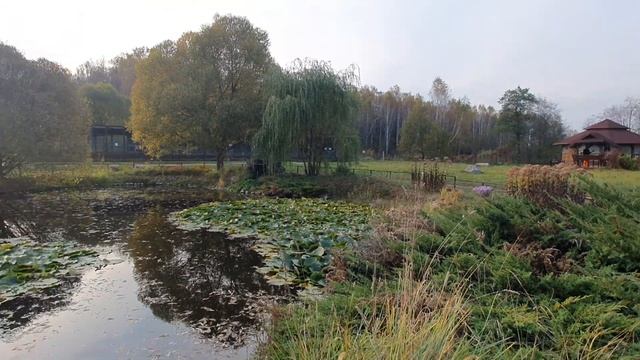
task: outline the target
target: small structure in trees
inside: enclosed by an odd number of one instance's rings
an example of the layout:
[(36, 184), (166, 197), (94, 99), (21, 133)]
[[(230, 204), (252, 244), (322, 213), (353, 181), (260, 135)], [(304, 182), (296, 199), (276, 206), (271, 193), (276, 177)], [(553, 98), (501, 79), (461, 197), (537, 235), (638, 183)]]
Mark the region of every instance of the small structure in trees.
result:
[(582, 167), (605, 166), (611, 153), (625, 154), (632, 157), (636, 157), (640, 156), (640, 135), (631, 131), (625, 126), (609, 119), (606, 119), (588, 127), (584, 131), (553, 144), (562, 146), (562, 161), (565, 163), (573, 163)]

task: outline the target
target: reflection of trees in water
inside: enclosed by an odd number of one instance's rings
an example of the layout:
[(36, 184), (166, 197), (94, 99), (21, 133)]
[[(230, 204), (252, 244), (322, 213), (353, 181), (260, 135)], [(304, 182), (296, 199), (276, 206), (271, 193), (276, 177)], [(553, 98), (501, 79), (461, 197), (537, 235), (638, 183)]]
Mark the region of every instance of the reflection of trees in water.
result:
[(0, 200), (0, 229), (2, 223), (11, 236), (15, 237), (22, 236), (28, 236), (34, 239), (42, 241), (73, 240), (81, 242), (86, 239), (95, 238), (95, 235), (89, 236), (96, 231), (89, 231), (95, 224), (99, 224), (91, 207), (89, 201), (78, 196), (76, 192), (49, 192), (51, 193), (30, 195), (24, 197)]
[[(235, 333), (247, 327), (252, 327), (258, 325), (257, 315), (260, 307), (258, 302), (268, 297), (272, 289), (254, 269), (262, 263), (259, 255), (248, 249), (248, 241), (226, 239), (224, 235), (205, 231), (187, 232), (177, 229), (167, 221), (166, 215), (158, 211), (151, 211), (136, 220), (133, 231), (128, 243), (135, 268), (136, 278), (140, 285), (139, 296), (140, 300), (151, 308), (155, 315), (167, 321), (182, 320), (206, 334), (221, 337), (230, 342), (241, 341)], [(229, 334), (230, 328), (234, 334)]]
[(5, 238), (10, 238), (24, 236), (30, 234), (29, 222), (28, 222), (23, 218), (18, 210), (14, 208), (14, 206), (10, 200), (6, 199), (0, 199), (0, 239)]
[[(0, 199), (0, 239), (27, 236), (33, 239), (44, 241), (56, 240), (65, 235), (61, 231), (68, 231), (72, 224), (84, 228), (86, 224), (69, 221), (71, 214), (89, 211), (79, 201), (62, 201), (58, 193), (50, 194)], [(76, 284), (81, 278), (80, 274), (67, 274), (61, 285), (24, 294), (16, 298), (0, 303), (0, 336), (8, 336), (27, 324), (39, 314), (51, 311), (67, 305), (70, 301)]]
[[(183, 208), (203, 200), (194, 193), (180, 193), (152, 192), (154, 196), (150, 199), (144, 191), (63, 191), (0, 199), (0, 238), (28, 236), (41, 241), (59, 240), (72, 241), (86, 245), (101, 244), (110, 241), (127, 240), (135, 266), (136, 277), (140, 285), (139, 298), (150, 307), (157, 316), (168, 321), (183, 321), (211, 336), (218, 336), (228, 329), (235, 330), (226, 340), (233, 341), (232, 336), (245, 327), (258, 325), (259, 302), (272, 299), (271, 289), (252, 268), (262, 263), (259, 255), (247, 249), (248, 244), (238, 240), (228, 241), (221, 235), (205, 232), (186, 233), (173, 227), (159, 210), (147, 210), (157, 204), (170, 209)], [(67, 304), (80, 276), (72, 278), (63, 286), (4, 303), (0, 306), (0, 333), (11, 331), (28, 323), (35, 315), (55, 309)], [(133, 219), (136, 219), (133, 234), (127, 239)]]
[(80, 280), (80, 275), (76, 276), (68, 276), (62, 284), (53, 288), (44, 289), (36, 293), (28, 294), (15, 299), (10, 300), (0, 303), (0, 339), (4, 336), (8, 336), (21, 327), (26, 325), (40, 313), (49, 312), (67, 305), (70, 303), (75, 284)]
[(214, 192), (208, 193), (203, 197), (201, 193), (193, 191), (183, 191), (153, 188), (141, 190), (118, 189), (79, 191), (53, 191), (45, 193), (0, 199), (0, 238), (22, 236), (27, 235), (43, 241), (54, 240), (71, 240), (88, 245), (98, 245), (107, 242), (116, 242), (126, 236), (133, 217), (159, 204), (166, 209), (179, 209), (195, 205), (204, 201), (222, 198), (223, 194)]

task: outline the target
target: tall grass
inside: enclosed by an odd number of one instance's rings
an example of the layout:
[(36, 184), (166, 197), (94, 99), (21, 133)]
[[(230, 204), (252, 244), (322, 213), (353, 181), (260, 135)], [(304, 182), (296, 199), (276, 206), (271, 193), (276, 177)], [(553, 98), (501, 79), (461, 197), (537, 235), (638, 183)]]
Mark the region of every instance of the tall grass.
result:
[[(387, 276), (382, 272), (373, 276), (371, 282), (362, 279), (356, 283), (337, 285), (337, 289), (326, 298), (303, 306), (293, 305), (275, 314), (269, 340), (260, 354), (262, 358), (275, 359), (472, 359), (471, 354), (481, 354), (491, 358), (489, 348), (485, 343), (474, 347), (465, 335), (468, 327), (469, 309), (466, 296), (467, 286), (465, 282), (432, 281), (429, 269), (415, 269), (409, 249), (399, 256), (404, 260), (393, 276)], [(412, 194), (406, 193), (395, 200), (385, 215), (388, 226), (379, 220), (374, 224), (375, 232), (356, 255), (370, 262), (393, 264), (398, 257), (391, 248), (383, 253), (376, 252), (384, 241), (392, 241), (414, 244), (417, 237), (426, 230), (426, 225), (420, 218), (425, 202), (434, 196), (425, 197), (424, 192), (420, 191)]]
[[(460, 341), (468, 315), (464, 300), (465, 286), (457, 286), (453, 292), (446, 291), (442, 288), (434, 288), (428, 278), (415, 279), (412, 264), (406, 263), (393, 285), (385, 282), (372, 284), (370, 297), (363, 298), (355, 296), (347, 298), (336, 297), (332, 299), (342, 304), (331, 308), (329, 315), (320, 303), (312, 304), (308, 315), (302, 323), (287, 321), (276, 338), (272, 340), (264, 356), (270, 359), (438, 359), (463, 358), (469, 353), (469, 345)], [(344, 310), (357, 315), (353, 318), (345, 317)]]

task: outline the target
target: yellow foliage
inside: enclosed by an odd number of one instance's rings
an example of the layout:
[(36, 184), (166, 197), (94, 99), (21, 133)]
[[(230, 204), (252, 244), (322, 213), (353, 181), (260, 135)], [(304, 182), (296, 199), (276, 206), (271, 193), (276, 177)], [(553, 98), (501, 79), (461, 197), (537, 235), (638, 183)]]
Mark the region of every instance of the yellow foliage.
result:
[(439, 198), (430, 204), (430, 208), (431, 210), (450, 207), (458, 205), (461, 201), (463, 197), (463, 192), (459, 190), (453, 188), (448, 186), (442, 188)]
[(507, 193), (513, 196), (523, 197), (542, 206), (551, 204), (562, 198), (569, 198), (575, 201), (579, 201), (583, 198), (583, 194), (577, 189), (575, 181), (575, 175), (585, 174), (584, 170), (572, 165), (560, 164), (554, 166), (528, 165), (521, 167), (514, 167), (508, 173), (506, 188)]

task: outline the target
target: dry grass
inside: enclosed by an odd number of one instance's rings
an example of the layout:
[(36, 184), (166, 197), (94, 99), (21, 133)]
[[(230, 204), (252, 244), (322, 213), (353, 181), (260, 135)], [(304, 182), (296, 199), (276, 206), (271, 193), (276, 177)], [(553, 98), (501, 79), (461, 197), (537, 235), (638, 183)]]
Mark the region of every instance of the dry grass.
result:
[[(460, 341), (468, 316), (464, 298), (464, 286), (459, 286), (452, 292), (433, 287), (428, 278), (418, 280), (414, 279), (411, 264), (405, 264), (395, 286), (384, 283), (373, 284), (373, 295), (368, 299), (353, 305), (361, 312), (355, 322), (347, 320), (336, 308), (328, 320), (316, 302), (311, 316), (307, 317), (303, 323), (289, 329), (288, 336), (288, 347), (281, 347), (272, 343), (271, 352), (263, 355), (268, 358), (309, 360), (324, 359), (437, 359), (464, 358), (468, 347)], [(279, 314), (279, 318), (291, 316), (291, 313)]]

